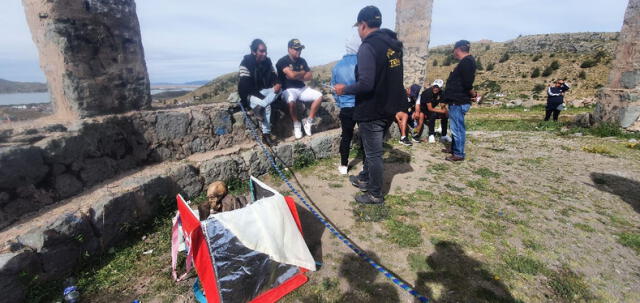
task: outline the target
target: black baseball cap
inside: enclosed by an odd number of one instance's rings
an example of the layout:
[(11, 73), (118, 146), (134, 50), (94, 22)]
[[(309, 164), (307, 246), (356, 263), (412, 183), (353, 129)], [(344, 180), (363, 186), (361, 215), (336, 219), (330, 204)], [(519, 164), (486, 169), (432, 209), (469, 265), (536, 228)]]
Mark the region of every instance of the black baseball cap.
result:
[(354, 25), (354, 27), (362, 22), (366, 22), (369, 27), (380, 27), (382, 20), (382, 16), (380, 10), (375, 6), (367, 6), (361, 9), (357, 17), (357, 21)]
[(288, 48), (297, 49), (295, 50), (300, 50), (305, 48), (305, 46), (301, 44), (300, 40), (293, 38), (295, 39), (291, 39), (288, 43)]
[(459, 40), (461, 41), (457, 41), (454, 46), (454, 49), (464, 46), (469, 46), (470, 48), (470, 42), (466, 40)]

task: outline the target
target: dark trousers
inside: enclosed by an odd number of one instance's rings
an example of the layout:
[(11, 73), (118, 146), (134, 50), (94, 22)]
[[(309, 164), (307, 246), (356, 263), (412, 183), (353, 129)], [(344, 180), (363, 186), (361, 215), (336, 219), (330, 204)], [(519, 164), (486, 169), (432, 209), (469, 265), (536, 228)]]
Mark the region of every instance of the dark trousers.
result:
[(553, 113), (553, 121), (558, 121), (558, 117), (560, 113), (560, 110), (551, 110), (547, 109), (545, 115), (544, 121), (548, 121), (550, 118)]
[(442, 136), (446, 136), (447, 134), (448, 123), (448, 119), (449, 118), (444, 115), (439, 113), (429, 112), (427, 110), (427, 116), (428, 122), (427, 120), (428, 131), (429, 135), (435, 135), (435, 125), (436, 119), (441, 119)]
[(353, 107), (341, 108), (339, 116), (341, 123), (341, 127), (342, 131), (341, 136), (341, 140), (339, 150), (341, 158), (341, 166), (348, 166), (348, 157), (350, 152), (350, 148), (354, 132), (354, 128), (356, 123), (353, 119), (353, 115), (354, 109)]
[(376, 120), (364, 122), (358, 122), (360, 136), (361, 138), (365, 156), (363, 160), (364, 164), (363, 169), (358, 176), (360, 180), (367, 183), (367, 189), (368, 193), (377, 198), (382, 198), (383, 196), (382, 192), (384, 167), (383, 162), (383, 140), (385, 131), (390, 125), (393, 120)]

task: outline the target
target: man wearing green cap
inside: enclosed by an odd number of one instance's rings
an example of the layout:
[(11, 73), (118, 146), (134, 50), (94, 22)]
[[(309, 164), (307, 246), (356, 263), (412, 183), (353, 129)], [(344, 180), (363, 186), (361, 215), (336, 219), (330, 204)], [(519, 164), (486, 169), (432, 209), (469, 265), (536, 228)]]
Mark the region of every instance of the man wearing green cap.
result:
[[(284, 100), (289, 104), (289, 111), (293, 122), (295, 139), (300, 139), (302, 136), (302, 125), (304, 125), (304, 131), (309, 136), (312, 134), (311, 129), (316, 114), (320, 106), (322, 99), (322, 93), (307, 86), (304, 81), (310, 81), (313, 76), (311, 71), (305, 59), (301, 58), (301, 51), (305, 48), (298, 39), (293, 39), (288, 42), (288, 54), (280, 59), (276, 64), (276, 68), (279, 79), (279, 83), (282, 83), (284, 91), (283, 94)], [(304, 102), (312, 102), (308, 118), (301, 123), (297, 117), (296, 104), (298, 100)]]

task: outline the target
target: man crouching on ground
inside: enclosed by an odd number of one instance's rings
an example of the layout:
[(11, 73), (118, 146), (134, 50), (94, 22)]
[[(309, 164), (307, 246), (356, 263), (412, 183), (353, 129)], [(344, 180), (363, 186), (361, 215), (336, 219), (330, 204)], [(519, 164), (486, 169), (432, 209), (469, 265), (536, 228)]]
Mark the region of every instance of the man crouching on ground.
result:
[(356, 201), (360, 203), (371, 204), (384, 204), (384, 197), (382, 192), (383, 180), (383, 139), (385, 130), (390, 126), (396, 113), (400, 110), (400, 101), (406, 99), (406, 94), (403, 84), (403, 78), (402, 43), (397, 40), (397, 36), (393, 31), (386, 29), (380, 29), (382, 17), (378, 8), (374, 6), (367, 6), (359, 12), (356, 25), (362, 42), (358, 52), (357, 78), (354, 84), (347, 86), (338, 84), (334, 87), (338, 95), (349, 94), (356, 95), (356, 102), (354, 114), (354, 119), (358, 124), (364, 150), (363, 171), (357, 176), (350, 176), (351, 183), (365, 193), (355, 197)]
[(256, 118), (260, 121), (263, 135), (263, 142), (268, 145), (273, 146), (275, 141), (271, 134), (271, 125), (270, 121), (271, 113), (271, 105), (276, 99), (280, 92), (281, 86), (277, 81), (277, 77), (271, 61), (267, 54), (267, 48), (265, 43), (260, 39), (254, 39), (250, 46), (251, 54), (245, 55), (240, 64), (238, 90), (242, 103), (245, 107), (249, 106), (252, 108)]
[(290, 113), (294, 128), (294, 135), (296, 139), (302, 138), (301, 124), (297, 116), (296, 101), (308, 102), (312, 102), (308, 118), (303, 120), (304, 130), (307, 135), (311, 136), (311, 128), (314, 123), (314, 118), (320, 106), (322, 99), (322, 93), (307, 86), (304, 81), (310, 81), (313, 76), (311, 71), (305, 59), (301, 58), (301, 53), (305, 46), (297, 39), (293, 39), (288, 42), (288, 54), (280, 59), (276, 64), (279, 80), (283, 85), (284, 90), (283, 94), (284, 98), (288, 103)]

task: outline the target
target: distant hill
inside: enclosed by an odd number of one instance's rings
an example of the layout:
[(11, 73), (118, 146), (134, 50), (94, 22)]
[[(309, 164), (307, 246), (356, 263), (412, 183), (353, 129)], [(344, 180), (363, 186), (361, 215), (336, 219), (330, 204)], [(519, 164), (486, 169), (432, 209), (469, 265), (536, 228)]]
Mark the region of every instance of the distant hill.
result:
[(174, 86), (172, 85), (179, 86), (201, 86), (211, 81), (207, 80), (199, 80), (197, 81), (193, 81), (181, 83), (163, 82), (157, 82), (151, 83), (151, 86)]
[(46, 83), (26, 82), (16, 82), (3, 79), (0, 79), (0, 94), (19, 93), (27, 93), (46, 92), (48, 91)]
[[(594, 99), (597, 89), (608, 83), (608, 77), (619, 33), (566, 33), (564, 34), (547, 34), (524, 36), (505, 42), (495, 42), (487, 40), (472, 42), (472, 53), (480, 62), (475, 83), (477, 90), (489, 100), (536, 99), (543, 100), (546, 96), (543, 91), (552, 80), (560, 78), (567, 79), (572, 87), (567, 99)], [(229, 73), (213, 80), (202, 87), (180, 98), (184, 102), (221, 102), (226, 100), (230, 93), (235, 92), (238, 78), (236, 73)], [(427, 62), (427, 83), (439, 78), (445, 80), (456, 64), (451, 52), (452, 44), (430, 48)], [(325, 65), (313, 67), (314, 80), (309, 83), (312, 87), (321, 88), (321, 84), (330, 82), (331, 70), (336, 61)]]

